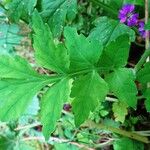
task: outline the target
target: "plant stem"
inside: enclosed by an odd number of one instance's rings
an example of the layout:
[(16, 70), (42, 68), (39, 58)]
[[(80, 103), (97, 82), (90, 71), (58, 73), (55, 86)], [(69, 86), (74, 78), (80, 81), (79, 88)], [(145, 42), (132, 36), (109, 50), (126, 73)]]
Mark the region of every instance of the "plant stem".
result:
[[(51, 141), (54, 141), (58, 143), (68, 143), (76, 146), (80, 148), (80, 149), (89, 150), (95, 150), (92, 148), (90, 148), (85, 145), (77, 143), (77, 142), (72, 141), (65, 139), (63, 139), (55, 137), (50, 137), (48, 141), (48, 143), (51, 143)], [(34, 137), (26, 137), (20, 140), (23, 141), (29, 141), (36, 140), (40, 141), (45, 142), (45, 138), (41, 136), (40, 137), (36, 136), (32, 136)]]
[(88, 121), (84, 124), (83, 125), (83, 126), (87, 126), (91, 128), (95, 128), (100, 129), (107, 130), (120, 135), (133, 139), (147, 144), (150, 143), (150, 142), (147, 137), (142, 136), (136, 133), (131, 132), (127, 131), (117, 128), (111, 127), (112, 126), (107, 126), (103, 124), (97, 124), (92, 121)]
[(149, 49), (145, 50), (145, 51), (138, 63), (137, 63), (135, 67), (135, 71), (138, 72), (142, 66), (146, 61), (147, 59), (150, 55), (150, 49)]
[[(148, 0), (145, 0), (145, 24), (149, 23), (148, 22), (149, 15), (149, 11)], [(150, 31), (146, 30), (146, 35), (145, 44), (146, 50), (149, 49), (149, 32)]]

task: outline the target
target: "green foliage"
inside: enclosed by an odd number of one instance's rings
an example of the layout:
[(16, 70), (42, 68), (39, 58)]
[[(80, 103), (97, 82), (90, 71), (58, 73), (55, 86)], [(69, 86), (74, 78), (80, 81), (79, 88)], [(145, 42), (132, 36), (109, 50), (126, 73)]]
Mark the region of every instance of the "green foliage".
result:
[[(143, 86), (145, 86), (145, 84), (149, 84), (150, 80), (150, 73), (149, 75), (150, 69), (150, 62), (146, 62), (148, 63), (145, 63), (144, 68), (143, 68), (139, 71), (137, 73), (137, 80), (141, 83), (142, 83)], [(147, 111), (150, 111), (150, 91), (149, 86), (148, 88), (143, 90), (144, 97), (146, 98), (145, 103)]]
[(72, 102), (73, 109), (74, 114), (75, 112), (75, 123), (78, 127), (81, 124), (88, 118), (90, 111), (94, 111), (100, 101), (103, 101), (105, 97), (108, 92), (108, 87), (106, 82), (101, 78), (99, 76), (96, 72), (94, 72), (90, 73), (86, 74), (88, 75), (82, 76), (78, 78), (74, 81), (72, 91), (70, 96), (74, 98), (73, 104)]
[(143, 143), (138, 142), (130, 139), (128, 138), (121, 138), (115, 141), (113, 146), (114, 148), (114, 150), (127, 150), (125, 149), (134, 150), (144, 150), (144, 146)]
[(129, 53), (129, 49), (130, 45), (128, 36), (124, 35), (120, 35), (122, 36), (119, 36), (116, 40), (111, 42), (108, 44), (107, 45), (104, 49), (102, 56), (100, 58), (99, 62), (99, 66), (101, 66), (111, 69), (122, 67), (124, 67), (127, 63), (127, 61)]
[(65, 29), (65, 39), (66, 37), (65, 43), (68, 50), (69, 48), (70, 60), (70, 68), (71, 72), (73, 71), (77, 71), (87, 69), (93, 69), (94, 67), (97, 63), (99, 59), (102, 52), (103, 47), (102, 44), (97, 41), (93, 40), (89, 41), (84, 35), (78, 35), (76, 30), (77, 29), (68, 27), (66, 28)]
[(148, 30), (150, 30), (150, 19), (146, 25), (145, 24), (145, 29)]
[(130, 106), (134, 108), (136, 108), (137, 100), (136, 96), (137, 92), (136, 86), (134, 82), (134, 76), (132, 70), (125, 68), (119, 68), (121, 69), (117, 69), (113, 71), (113, 72), (106, 76), (106, 81), (108, 84), (110, 88), (110, 91), (114, 93), (115, 95), (116, 96), (117, 96), (120, 101), (122, 101)]
[(134, 31), (127, 26), (123, 24), (119, 23), (120, 22), (112, 19), (110, 19), (106, 17), (101, 17), (97, 19), (94, 23), (95, 27), (96, 26), (91, 32), (89, 35), (88, 39), (93, 40), (97, 40), (101, 42), (105, 45), (109, 44), (110, 42), (115, 40), (121, 35), (128, 34), (129, 36), (130, 41), (134, 41), (135, 39), (135, 35)]
[(144, 1), (142, 0), (123, 0), (123, 2), (128, 4), (129, 3), (137, 5), (139, 5), (143, 6), (144, 5)]
[(11, 150), (14, 144), (11, 140), (10, 138), (10, 140), (5, 137), (1, 136), (0, 138), (0, 142), (1, 148), (3, 150)]
[(56, 121), (61, 117), (61, 113), (63, 106), (63, 105), (69, 98), (70, 92), (70, 88), (69, 79), (63, 79), (51, 87), (46, 93), (43, 97), (41, 101), (41, 121), (43, 125), (43, 133), (47, 140), (49, 139), (50, 133), (52, 133), (55, 129), (56, 125)]
[(150, 73), (149, 75), (150, 67), (150, 62), (146, 62), (148, 63), (145, 63), (144, 68), (141, 69), (137, 74), (137, 80), (144, 84), (150, 82)]
[[(56, 72), (61, 73), (65, 73), (68, 71), (69, 67), (69, 58), (67, 50), (63, 44), (61, 43), (60, 43), (57, 45), (55, 45), (51, 32), (48, 26), (49, 25), (44, 24), (41, 18), (37, 12), (35, 11), (32, 18), (32, 26), (35, 33), (33, 38), (34, 40), (34, 44), (33, 44), (35, 51), (35, 56), (37, 61), (41, 66)], [(40, 38), (43, 37), (42, 39)]]
[(145, 90), (143, 94), (146, 99), (145, 101), (145, 105), (148, 112), (150, 112), (150, 88), (147, 88), (146, 91)]
[[(48, 143), (53, 145), (54, 149), (77, 149), (81, 148), (83, 143), (87, 143), (91, 148), (100, 147), (106, 144), (115, 139), (114, 143), (114, 150), (135, 149), (143, 150), (143, 144), (127, 138), (116, 139), (116, 135), (109, 133), (112, 132), (130, 137), (134, 139), (148, 143), (148, 139), (132, 132), (136, 124), (143, 121), (148, 115), (135, 116), (133, 112), (137, 113), (136, 107), (140, 92), (143, 101), (144, 96), (147, 111), (150, 111), (150, 90), (149, 86), (150, 78), (150, 63), (148, 62), (142, 67), (145, 60), (140, 60), (136, 67), (131, 69), (127, 63), (130, 58), (129, 53), (134, 44), (141, 45), (139, 38), (136, 38), (135, 30), (138, 33), (137, 27), (133, 28), (129, 27), (122, 23), (117, 19), (119, 10), (123, 4), (131, 3), (137, 5), (141, 5), (136, 8), (142, 10), (144, 2), (141, 0), (98, 0), (87, 1), (67, 0), (5, 0), (0, 3), (0, 20), (2, 23), (0, 25), (0, 123), (0, 129), (3, 125), (12, 137), (1, 136), (7, 132), (0, 131), (0, 145), (2, 150), (8, 150), (12, 149), (17, 150), (32, 150), (46, 148), (44, 147), (39, 147), (39, 142), (27, 141), (34, 139), (43, 140), (43, 134)], [(18, 43), (19, 44), (22, 37), (20, 34), (20, 19), (21, 19), (31, 27), (31, 32), (26, 34), (29, 36), (23, 39), (31, 41), (30, 49), (31, 61), (35, 71), (25, 59), (10, 53)], [(35, 61), (32, 57), (32, 45), (35, 52)], [(90, 118), (94, 121), (87, 121), (84, 127), (80, 125)], [(118, 127), (122, 127), (131, 131), (124, 131)], [(144, 27), (149, 30), (149, 23)], [(144, 135), (148, 132), (139, 132)], [(6, 10), (8, 17), (4, 15)], [(26, 56), (26, 52), (20, 55)], [(135, 85), (135, 80), (139, 81)], [(29, 122), (31, 125), (26, 127)], [(21, 125), (21, 129), (17, 129)], [(13, 23), (12, 22), (18, 23), (18, 25)]]
[(115, 102), (117, 103), (113, 103), (113, 108), (112, 109), (114, 113), (114, 116), (116, 121), (120, 121), (120, 122), (124, 123), (125, 119), (126, 114), (127, 116), (128, 110), (127, 112), (127, 107), (126, 103), (122, 102)]
[(39, 143), (35, 141), (27, 142), (20, 141), (16, 141), (15, 136), (10, 137), (10, 136), (5, 137), (1, 136), (0, 137), (0, 142), (1, 150), (36, 150), (40, 148)]
[(68, 20), (70, 22), (75, 18), (77, 11), (77, 0), (46, 0), (42, 0), (41, 3), (41, 9), (42, 7), (41, 13), (42, 17), (46, 19), (51, 29), (54, 36), (55, 37), (60, 37), (61, 34), (63, 30), (63, 26), (64, 26), (66, 21)]
[(25, 60), (19, 57), (15, 57), (5, 56), (2, 55), (0, 61), (1, 66), (0, 73), (1, 71), (0, 90), (0, 105), (0, 120), (3, 121), (13, 120), (16, 119), (21, 116), (35, 95), (36, 95), (38, 91), (42, 89), (45, 85), (49, 83), (48, 81), (48, 77), (43, 76), (38, 74), (34, 71), (31, 68)]
[(32, 13), (34, 9), (35, 5), (36, 7), (37, 0), (13, 0), (9, 2), (6, 7), (8, 10), (8, 14), (11, 20), (15, 22), (17, 22), (20, 20), (18, 19), (24, 18), (28, 20), (28, 18)]

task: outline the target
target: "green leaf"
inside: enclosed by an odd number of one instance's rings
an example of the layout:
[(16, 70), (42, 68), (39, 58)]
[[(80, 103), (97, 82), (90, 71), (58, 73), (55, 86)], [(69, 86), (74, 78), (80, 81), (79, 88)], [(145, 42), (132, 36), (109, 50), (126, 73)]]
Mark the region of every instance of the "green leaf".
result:
[(123, 0), (124, 4), (127, 4), (131, 3), (131, 4), (144, 6), (144, 1), (142, 0)]
[(150, 19), (147, 24), (146, 24), (144, 28), (146, 29), (144, 30), (150, 30)]
[(42, 11), (41, 13), (42, 17), (46, 18), (54, 36), (55, 37), (60, 37), (63, 30), (63, 26), (65, 25), (66, 20), (72, 21), (75, 17), (77, 12), (77, 0), (46, 0), (42, 0), (41, 7), (42, 5)]
[(128, 36), (124, 35), (120, 35), (122, 36), (119, 36), (116, 40), (109, 43), (105, 48), (99, 61), (99, 66), (101, 66), (111, 69), (116, 68), (123, 67), (127, 64), (127, 60), (128, 60), (130, 44)]
[[(141, 85), (149, 84), (150, 80), (150, 62), (146, 62), (148, 63), (145, 63), (143, 68), (137, 72), (137, 80), (143, 84)], [(150, 111), (150, 88), (148, 88), (142, 91), (145, 98), (146, 98), (145, 103), (145, 104), (147, 111)]]
[(146, 83), (150, 82), (150, 62), (148, 62), (143, 66), (145, 67), (141, 69), (137, 74), (137, 80), (144, 84), (145, 83)]
[(20, 36), (19, 33), (20, 29), (17, 25), (13, 24), (11, 24), (1, 23), (0, 26), (0, 54), (3, 54), (13, 52), (13, 50), (14, 46), (19, 45), (22, 38), (21, 34)]
[(123, 24), (118, 21), (111, 19), (110, 19), (106, 17), (101, 17), (97, 19), (94, 23), (96, 27), (93, 29), (88, 38), (88, 39), (97, 40), (103, 43), (103, 45), (107, 45), (108, 44), (112, 41), (116, 40), (120, 35), (128, 34), (130, 38), (129, 38), (132, 43), (135, 39), (135, 32), (127, 26)]
[(70, 94), (70, 90), (69, 79), (64, 79), (59, 82), (55, 84), (51, 87), (50, 88), (42, 98), (41, 103), (41, 120), (43, 127), (43, 133), (46, 139), (48, 139), (50, 135), (55, 129), (57, 120), (61, 117), (61, 112), (63, 107), (64, 101), (65, 103), (68, 99)]
[(128, 150), (126, 149), (131, 150), (144, 150), (144, 144), (140, 142), (132, 140), (128, 138), (120, 138), (114, 142), (113, 146), (114, 150)]
[(14, 140), (15, 139), (10, 139), (6, 137), (0, 136), (0, 144), (1, 150), (12, 150), (12, 148), (13, 148), (15, 143)]
[(32, 68), (27, 62), (26, 60), (21, 58), (22, 57), (16, 56), (12, 56), (4, 55), (0, 55), (0, 78), (9, 78), (20, 79), (24, 79), (32, 77), (32, 78), (35, 77), (35, 78), (39, 76), (39, 75), (36, 71), (35, 72)]
[(114, 103), (113, 104), (113, 108), (112, 109), (114, 114), (115, 120), (116, 121), (120, 121), (120, 122), (124, 123), (125, 119), (125, 117), (128, 113), (127, 108), (128, 107), (126, 103), (122, 102), (116, 102)]
[(145, 103), (146, 108), (149, 113), (150, 111), (150, 88), (147, 88), (143, 93), (144, 97), (146, 98)]
[(66, 39), (65, 42), (66, 46), (69, 51), (70, 55), (70, 70), (74, 72), (74, 71), (78, 71), (80, 70), (94, 68), (94, 65), (96, 65), (99, 59), (102, 52), (103, 47), (102, 46), (98, 41), (92, 40), (90, 41), (83, 35), (82, 34), (78, 35), (76, 30), (75, 28), (67, 27), (66, 26), (64, 34)]
[(98, 105), (99, 101), (103, 101), (104, 100), (106, 95), (108, 92), (108, 88), (107, 83), (95, 72), (91, 72), (93, 73), (88, 73), (87, 75), (81, 76), (74, 81), (71, 93), (71, 97), (74, 98), (72, 105), (73, 107), (73, 111), (75, 115), (75, 123), (78, 127), (81, 124), (88, 118), (90, 111), (94, 111), (95, 109)]
[(33, 44), (35, 51), (35, 56), (37, 61), (41, 66), (51, 70), (58, 73), (65, 73), (68, 71), (69, 65), (69, 56), (67, 50), (63, 44), (61, 43), (57, 44), (57, 45), (55, 44), (53, 39), (52, 34), (47, 24), (44, 24), (42, 20), (37, 11), (36, 10), (33, 14), (32, 21), (33, 22), (32, 26), (35, 33), (33, 38), (34, 40), (34, 44)]
[(49, 83), (49, 77), (39, 75), (34, 71), (31, 68), (24, 59), (18, 57), (2, 56), (1, 55), (0, 64), (0, 78), (1, 76), (0, 83), (0, 120), (3, 121), (7, 121), (16, 119), (20, 117), (24, 112), (30, 103), (33, 98), (37, 93), (40, 90), (46, 85)]
[(137, 96), (137, 91), (136, 86), (134, 82), (134, 77), (133, 72), (129, 69), (124, 68), (120, 68), (120, 69), (113, 70), (115, 71), (106, 76), (106, 81), (108, 84), (110, 88), (110, 91), (114, 93), (115, 95), (116, 96), (117, 96), (119, 100), (124, 102), (130, 106), (134, 108), (136, 107), (137, 101), (136, 94)]
[(23, 18), (28, 19), (28, 15), (29, 16), (31, 15), (33, 11), (35, 6), (36, 6), (37, 0), (12, 0), (11, 3), (10, 1), (6, 7), (8, 10), (9, 16), (14, 22), (18, 22), (20, 18)]

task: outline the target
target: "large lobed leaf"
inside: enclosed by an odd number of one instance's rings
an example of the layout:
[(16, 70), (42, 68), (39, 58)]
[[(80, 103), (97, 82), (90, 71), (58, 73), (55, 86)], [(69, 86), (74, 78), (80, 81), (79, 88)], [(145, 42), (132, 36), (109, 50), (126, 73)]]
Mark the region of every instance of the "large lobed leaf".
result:
[(106, 95), (108, 92), (108, 87), (106, 82), (94, 71), (91, 73), (86, 74), (88, 75), (81, 76), (74, 81), (73, 86), (71, 92), (71, 97), (74, 98), (72, 105), (73, 107), (73, 111), (75, 115), (75, 122), (77, 126), (78, 126), (84, 122), (88, 117), (90, 112), (94, 111), (96, 107), (97, 107), (99, 102), (104, 100)]
[(92, 30), (88, 38), (92, 40), (97, 40), (101, 42), (105, 45), (109, 44), (110, 42), (115, 40), (121, 35), (128, 34), (129, 36), (130, 41), (132, 41), (132, 43), (135, 39), (135, 32), (127, 26), (123, 24), (118, 21), (111, 19), (110, 19), (106, 17), (101, 17), (99, 18), (94, 22), (96, 27)]
[(16, 119), (22, 115), (30, 103), (32, 99), (37, 93), (42, 88), (49, 83), (49, 78), (45, 76), (39, 75), (33, 70), (31, 68), (27, 62), (23, 59), (19, 57), (4, 56), (0, 56), (0, 78), (1, 76), (0, 83), (0, 120), (3, 121), (13, 120)]
[(111, 69), (124, 67), (127, 63), (128, 58), (129, 54), (129, 52), (130, 44), (129, 39), (127, 35), (123, 35), (119, 36), (116, 40), (110, 42), (104, 49), (101, 57), (100, 58), (99, 62), (99, 66), (101, 66)]
[(63, 106), (64, 103), (68, 100), (70, 93), (70, 88), (69, 79), (62, 79), (62, 80), (52, 86), (46, 93), (42, 98), (41, 103), (41, 121), (43, 125), (43, 133), (46, 138), (47, 139), (48, 139), (50, 135), (55, 129), (57, 120), (61, 117), (61, 113)]
[(69, 59), (68, 52), (64, 45), (61, 43), (60, 43), (56, 45), (53, 39), (52, 34), (47, 24), (44, 24), (41, 17), (40, 16), (36, 10), (33, 14), (32, 21), (32, 27), (35, 33), (33, 38), (34, 42), (33, 47), (34, 45), (35, 52), (35, 56), (37, 61), (41, 66), (58, 73), (65, 73), (68, 71), (69, 67)]
[(89, 41), (85, 36), (81, 34), (79, 35), (76, 30), (75, 28), (67, 27), (66, 27), (64, 32), (65, 38), (66, 39), (65, 42), (66, 46), (69, 51), (70, 57), (70, 68), (71, 72), (75, 72), (81, 70), (92, 68), (94, 69), (94, 67), (97, 63), (99, 59), (102, 52), (103, 47), (102, 44), (97, 41), (93, 40)]
[(107, 75), (105, 79), (108, 84), (110, 88), (110, 91), (114, 93), (115, 95), (116, 96), (117, 96), (119, 100), (124, 102), (124, 103), (128, 104), (128, 106), (135, 108), (136, 108), (137, 100), (136, 96), (137, 94), (137, 90), (136, 86), (134, 82), (134, 77), (133, 73), (130, 69), (124, 68), (120, 68), (115, 70), (111, 73)]

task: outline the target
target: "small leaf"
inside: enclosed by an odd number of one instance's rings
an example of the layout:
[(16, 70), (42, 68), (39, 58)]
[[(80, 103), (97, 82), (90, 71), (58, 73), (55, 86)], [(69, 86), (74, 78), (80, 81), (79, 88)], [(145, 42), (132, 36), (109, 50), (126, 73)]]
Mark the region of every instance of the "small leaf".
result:
[(107, 45), (108, 44), (112, 41), (116, 40), (119, 36), (126, 34), (128, 34), (130, 38), (129, 38), (132, 43), (135, 39), (135, 32), (127, 26), (123, 24), (118, 21), (111, 19), (110, 19), (106, 17), (102, 17), (98, 18), (95, 22), (95, 26), (96, 26), (92, 31), (89, 36), (88, 39), (97, 40), (103, 43), (103, 45)]
[(128, 60), (130, 44), (128, 36), (124, 35), (120, 35), (122, 36), (119, 36), (116, 40), (109, 43), (105, 48), (99, 61), (99, 66), (101, 66), (111, 69), (116, 68), (123, 67), (127, 64), (127, 60)]
[(88, 117), (90, 112), (94, 111), (97, 106), (99, 102), (104, 100), (106, 95), (108, 92), (108, 87), (106, 82), (95, 72), (91, 73), (87, 73), (89, 74), (82, 76), (78, 78), (74, 81), (71, 93), (71, 97), (74, 98), (72, 105), (73, 107), (73, 111), (75, 115), (75, 124), (78, 126), (84, 122)]
[(134, 108), (136, 107), (137, 101), (136, 94), (137, 96), (137, 91), (136, 86), (134, 82), (134, 76), (131, 70), (129, 69), (124, 68), (120, 68), (120, 69), (113, 70), (115, 71), (106, 76), (106, 81), (108, 84), (110, 88), (110, 91), (114, 93), (115, 95), (116, 96), (117, 96), (119, 100), (124, 102), (128, 104), (130, 106)]
[(115, 119), (115, 121), (119, 121), (123, 123), (124, 123), (125, 119), (125, 117), (127, 114), (128, 113), (127, 108), (128, 107), (126, 103), (122, 102), (115, 102), (117, 103), (113, 103), (113, 108), (112, 109), (114, 113)]
[(51, 70), (58, 73), (65, 73), (68, 71), (69, 65), (69, 58), (67, 50), (63, 44), (61, 43), (55, 45), (52, 35), (49, 28), (47, 24), (44, 24), (40, 16), (36, 10), (33, 14), (32, 21), (33, 22), (32, 26), (35, 33), (33, 38), (34, 40), (34, 44), (33, 44), (35, 51), (35, 56), (37, 61), (41, 66)]
[(103, 47), (102, 46), (98, 41), (92, 40), (90, 41), (83, 35), (82, 34), (78, 35), (76, 30), (75, 28), (67, 27), (66, 26), (64, 34), (66, 39), (65, 43), (68, 50), (69, 50), (70, 54), (70, 67), (71, 71), (77, 71), (85, 69), (94, 68), (94, 65), (96, 65), (102, 52)]
[(125, 138), (120, 138), (116, 140), (113, 145), (114, 150), (128, 150), (126, 149), (131, 150), (144, 150), (144, 144), (140, 142), (132, 140), (133, 139)]
[(42, 98), (41, 103), (41, 121), (43, 125), (43, 133), (46, 139), (48, 139), (50, 135), (55, 129), (57, 120), (61, 117), (61, 112), (63, 107), (64, 101), (65, 103), (68, 99), (70, 94), (70, 88), (69, 81), (68, 79), (64, 79), (59, 82), (55, 84), (51, 87), (50, 88)]

